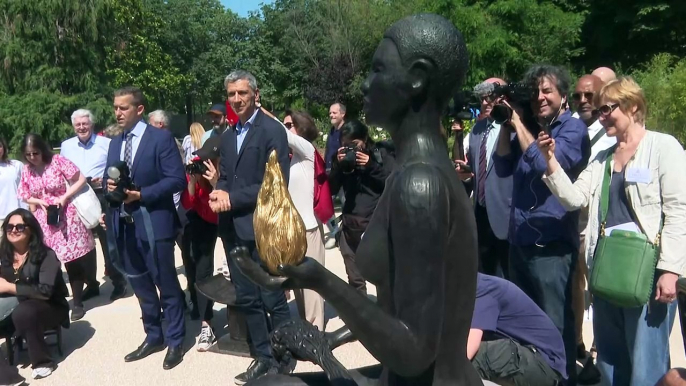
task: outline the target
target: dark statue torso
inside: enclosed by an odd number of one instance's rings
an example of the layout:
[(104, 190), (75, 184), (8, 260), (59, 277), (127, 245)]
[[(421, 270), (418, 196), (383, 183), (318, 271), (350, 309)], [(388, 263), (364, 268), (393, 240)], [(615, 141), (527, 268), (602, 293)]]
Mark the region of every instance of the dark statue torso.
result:
[[(471, 319), (475, 296), (475, 285), (471, 288), (464, 288), (465, 283), (475, 283), (472, 277), (476, 271), (476, 262), (472, 257), (476, 254), (477, 246), (476, 237), (474, 233), (475, 225), (465, 219), (474, 219), (471, 215), (473, 209), (462, 184), (458, 179), (447, 157), (444, 162), (427, 159), (417, 159), (400, 166), (389, 177), (386, 183), (386, 189), (381, 197), (357, 251), (356, 261), (361, 272), (365, 278), (377, 287), (377, 304), (391, 315), (397, 315), (394, 295), (395, 261), (398, 257), (394, 252), (391, 244), (390, 229), (392, 225), (389, 219), (389, 201), (395, 189), (404, 189), (396, 182), (410, 168), (420, 165), (439, 176), (447, 188), (449, 200), (445, 209), (449, 211), (448, 246), (443, 257), (445, 277), (444, 294), (444, 322), (440, 337), (440, 346), (434, 364), (418, 377), (406, 378), (390, 373), (385, 369), (379, 381), (379, 385), (454, 385), (465, 376), (459, 364), (471, 366), (466, 359), (461, 360), (458, 356), (461, 351), (459, 345), (466, 342), (466, 333), (459, 328), (465, 324), (458, 319)], [(418, 278), (417, 282), (397, 283), (399, 285), (420, 285), (422, 272), (417, 272)], [(401, 258), (422, 259), (422, 256), (402, 256)], [(412, 229), (407, 229), (407, 237), (412, 238)], [(418, 228), (424, 224), (415, 224)]]

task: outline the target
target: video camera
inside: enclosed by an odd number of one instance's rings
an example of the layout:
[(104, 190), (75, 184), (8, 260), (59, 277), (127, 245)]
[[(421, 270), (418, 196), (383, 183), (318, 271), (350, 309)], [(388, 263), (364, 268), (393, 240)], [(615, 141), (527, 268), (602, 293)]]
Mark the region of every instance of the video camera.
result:
[(446, 115), (454, 119), (465, 121), (473, 119), (474, 116), (471, 110), (472, 108), (476, 109), (480, 107), (480, 102), (472, 91), (466, 90), (457, 92), (452, 98), (452, 105), (448, 107), (448, 111)]
[[(527, 85), (520, 83), (512, 83), (504, 85), (500, 85), (499, 83), (493, 83), (493, 90), (490, 94), (491, 97), (495, 99), (502, 98), (510, 104), (519, 106), (526, 111), (530, 111), (530, 103), (535, 96), (537, 90), (534, 89)], [(503, 103), (498, 103), (493, 106), (490, 115), (497, 124), (502, 124), (509, 121), (512, 116), (512, 109)]]
[(122, 205), (127, 197), (125, 190), (139, 190), (133, 183), (130, 177), (130, 171), (125, 161), (119, 161), (107, 169), (107, 174), (110, 179), (114, 180), (116, 187), (112, 192), (108, 191), (104, 194), (104, 198), (109, 204), (110, 208), (116, 208)]
[(187, 174), (191, 175), (195, 174), (196, 175), (204, 175), (207, 171), (208, 173), (208, 169), (207, 167), (201, 159), (194, 159), (191, 163), (185, 166), (185, 170)]

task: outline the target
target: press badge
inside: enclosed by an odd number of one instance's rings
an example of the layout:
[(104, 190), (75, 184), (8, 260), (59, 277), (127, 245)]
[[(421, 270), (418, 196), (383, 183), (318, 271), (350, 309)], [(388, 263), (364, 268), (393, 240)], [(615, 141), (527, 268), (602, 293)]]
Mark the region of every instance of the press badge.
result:
[(651, 182), (651, 174), (649, 169), (645, 168), (629, 168), (626, 172), (625, 178), (627, 182), (639, 183), (643, 184), (647, 184)]

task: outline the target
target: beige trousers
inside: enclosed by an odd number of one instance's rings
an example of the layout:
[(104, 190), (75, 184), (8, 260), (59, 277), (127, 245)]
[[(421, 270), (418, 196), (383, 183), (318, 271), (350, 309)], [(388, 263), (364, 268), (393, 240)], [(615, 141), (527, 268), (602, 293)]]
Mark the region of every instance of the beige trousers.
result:
[[(324, 299), (315, 291), (304, 289), (297, 289), (293, 291), (298, 309), (301, 318), (305, 319), (316, 327), (323, 332), (325, 327), (324, 310)], [(306, 256), (310, 257), (318, 262), (323, 266), (325, 265), (325, 251), (323, 231), (323, 227), (320, 222), (318, 227), (306, 232), (307, 242), (307, 249)]]

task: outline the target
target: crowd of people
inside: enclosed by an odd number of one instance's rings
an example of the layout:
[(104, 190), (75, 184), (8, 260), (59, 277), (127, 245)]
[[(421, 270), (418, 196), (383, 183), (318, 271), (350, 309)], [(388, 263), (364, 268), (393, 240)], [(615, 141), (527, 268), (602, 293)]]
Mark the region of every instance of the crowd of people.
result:
[[(259, 262), (252, 219), (268, 156), (275, 149), (294, 204), (306, 228), (308, 257), (324, 266), (325, 250), (339, 246), (350, 286), (366, 296), (368, 283), (356, 261), (357, 250), (397, 163), (393, 142), (374, 142), (363, 120), (346, 117), (346, 107), (337, 101), (328, 109), (331, 125), (323, 157), (314, 144), (320, 134), (313, 118), (305, 111), (285, 111), (279, 118), (262, 107), (256, 78), (248, 72), (237, 69), (225, 78), (228, 104), (214, 104), (208, 112), (212, 129), (193, 122), (188, 135), (178, 141), (169, 130), (170, 116), (160, 109), (145, 115), (145, 99), (139, 88), (127, 87), (114, 92), (115, 124), (96, 135), (94, 114), (82, 108), (71, 115), (75, 136), (63, 142), (58, 155), (36, 133), (25, 136), (18, 153), (23, 161), (9, 159), (9, 144), (0, 137), (0, 218), (3, 234), (0, 244), (0, 328), (26, 338), (34, 379), (48, 377), (55, 368), (43, 340), (44, 331), (85, 318), (84, 301), (99, 295), (95, 235), (101, 246), (107, 274), (114, 285), (111, 302), (125, 296), (129, 285), (139, 300), (146, 339), (124, 361), (136, 361), (167, 348), (162, 368), (170, 370), (182, 362), (186, 311), (202, 324), (197, 334), (197, 351), (208, 351), (215, 342), (212, 301), (194, 287), (214, 275), (215, 244), (220, 238), (227, 253), (237, 246), (247, 247), (251, 260)], [(669, 338), (676, 311), (676, 282), (686, 262), (678, 246), (686, 241), (686, 195), (686, 176), (675, 166), (686, 157), (683, 148), (673, 137), (646, 129), (647, 101), (638, 83), (603, 67), (578, 79), (574, 85), (565, 68), (538, 64), (529, 69), (520, 83), (531, 90), (530, 100), (516, 101), (494, 91), (493, 84), (506, 85), (504, 80), (491, 77), (473, 89), (482, 106), (472, 130), (453, 156), (455, 170), (473, 201), (479, 256), (475, 306), (466, 353), (482, 379), (521, 385), (654, 385), (670, 370)], [(236, 287), (236, 304), (245, 314), (254, 362), (234, 380), (239, 386), (268, 374), (289, 373), (296, 364), (275, 361), (270, 345), (270, 332), (290, 318), (286, 291), (259, 288), (227, 256), (221, 271)], [(626, 306), (611, 296), (587, 295), (601, 245), (617, 231), (639, 235), (656, 249), (650, 296), (645, 302)], [(300, 318), (325, 331), (324, 300), (315, 290), (294, 290)], [(103, 215), (99, 225), (90, 230), (81, 219), (73, 199), (88, 185), (97, 194)], [(587, 352), (581, 331), (584, 312), (593, 305), (594, 357)], [(132, 184), (124, 187), (125, 199), (115, 205), (106, 196), (121, 187), (111, 168), (129, 173)], [(180, 287), (174, 263), (175, 245), (181, 250), (190, 302)], [(21, 384), (15, 368), (0, 362), (0, 384)], [(70, 294), (60, 272), (62, 263), (68, 275), (73, 301), (71, 309), (65, 298)], [(497, 108), (508, 107), (509, 119), (499, 121), (490, 114)], [(336, 196), (341, 202), (340, 228), (333, 209)], [(464, 123), (455, 118), (450, 130), (461, 131)], [(584, 361), (584, 371), (577, 378), (577, 360)]]

